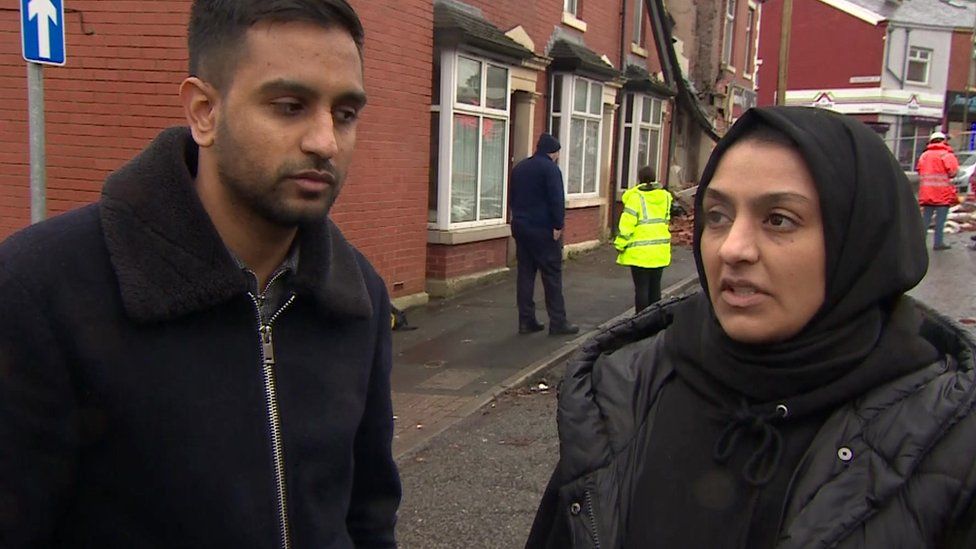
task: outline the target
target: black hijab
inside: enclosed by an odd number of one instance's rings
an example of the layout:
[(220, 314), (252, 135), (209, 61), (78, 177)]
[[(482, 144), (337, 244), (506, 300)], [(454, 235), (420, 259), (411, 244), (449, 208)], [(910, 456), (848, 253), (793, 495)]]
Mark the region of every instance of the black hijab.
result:
[[(716, 386), (741, 397), (745, 407), (730, 412), (730, 430), (759, 418), (774, 424), (787, 416), (796, 417), (838, 406), (872, 388), (932, 362), (938, 356), (934, 348), (918, 335), (919, 315), (901, 296), (921, 280), (927, 269), (927, 253), (917, 204), (905, 175), (879, 136), (854, 118), (819, 109), (800, 107), (772, 107), (748, 110), (717, 145), (705, 169), (696, 197), (694, 254), (703, 291), (677, 309), (668, 335), (678, 374), (692, 386), (706, 393)], [(804, 328), (788, 341), (752, 346), (732, 340), (721, 328), (708, 297), (708, 285), (701, 257), (701, 239), (704, 223), (703, 196), (724, 153), (759, 126), (769, 126), (793, 140), (813, 177), (820, 200), (826, 251), (826, 290), (823, 305)], [(716, 447), (716, 456), (729, 449)]]

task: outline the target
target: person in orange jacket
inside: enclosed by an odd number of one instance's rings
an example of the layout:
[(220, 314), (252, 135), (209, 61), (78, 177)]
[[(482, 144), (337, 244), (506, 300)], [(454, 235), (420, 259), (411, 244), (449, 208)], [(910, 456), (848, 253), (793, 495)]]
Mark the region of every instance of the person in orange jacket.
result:
[(935, 215), (935, 229), (933, 247), (936, 251), (950, 249), (950, 245), (944, 243), (943, 234), (949, 208), (957, 203), (957, 192), (951, 181), (960, 167), (951, 147), (946, 141), (946, 135), (940, 131), (936, 131), (931, 134), (928, 145), (918, 161), (917, 170), (919, 177), (919, 189), (918, 200), (923, 209), (923, 226), (926, 231)]

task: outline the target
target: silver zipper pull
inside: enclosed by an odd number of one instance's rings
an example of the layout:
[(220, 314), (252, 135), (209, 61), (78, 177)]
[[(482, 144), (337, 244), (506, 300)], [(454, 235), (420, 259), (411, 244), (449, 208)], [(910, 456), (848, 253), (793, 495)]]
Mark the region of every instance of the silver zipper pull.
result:
[(274, 349), (271, 326), (265, 325), (260, 328), (261, 338), (264, 357), (264, 365), (270, 365), (275, 363)]

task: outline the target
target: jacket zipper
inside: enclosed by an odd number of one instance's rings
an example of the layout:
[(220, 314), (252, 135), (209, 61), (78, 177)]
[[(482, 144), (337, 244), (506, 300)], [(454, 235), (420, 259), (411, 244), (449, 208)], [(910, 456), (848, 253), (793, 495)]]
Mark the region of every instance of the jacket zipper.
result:
[(601, 545), (600, 543), (593, 503), (591, 494), (589, 490), (585, 490), (584, 493), (585, 499), (587, 506), (587, 515), (589, 519), (589, 524), (594, 544), (594, 549), (600, 549)]
[[(261, 316), (260, 302), (258, 297), (249, 292), (257, 314), (261, 347), (261, 359), (264, 381), (267, 410), (272, 446), (274, 465), (274, 473), (277, 495), (281, 549), (291, 549), (290, 533), (287, 510), (286, 485), (284, 473), (284, 462), (280, 415), (278, 403), (274, 368), (275, 364), (275, 358), (272, 327), (275, 321), (292, 303), (295, 299), (294, 294), (279, 308), (265, 324)], [(261, 300), (265, 297), (262, 293)]]

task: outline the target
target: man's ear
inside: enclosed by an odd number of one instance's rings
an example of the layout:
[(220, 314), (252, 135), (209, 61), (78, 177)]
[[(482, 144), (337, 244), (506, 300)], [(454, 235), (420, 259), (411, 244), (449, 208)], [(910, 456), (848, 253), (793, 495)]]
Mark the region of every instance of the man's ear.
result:
[(213, 86), (197, 77), (188, 77), (181, 83), (179, 96), (194, 140), (200, 147), (209, 147), (214, 143), (217, 124), (217, 109), (219, 98), (219, 93)]

